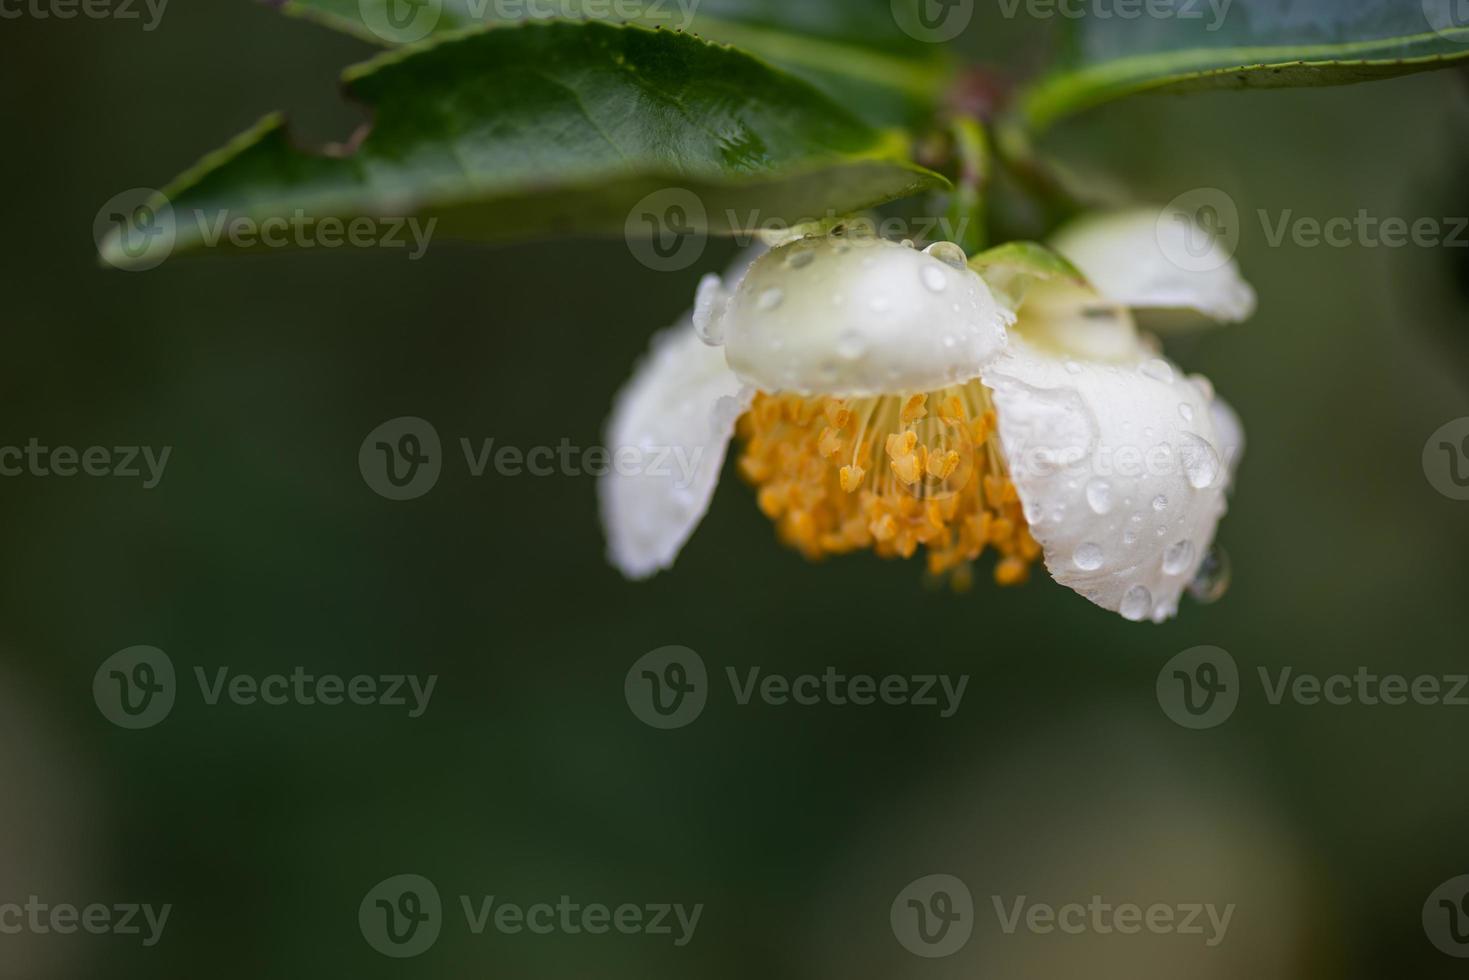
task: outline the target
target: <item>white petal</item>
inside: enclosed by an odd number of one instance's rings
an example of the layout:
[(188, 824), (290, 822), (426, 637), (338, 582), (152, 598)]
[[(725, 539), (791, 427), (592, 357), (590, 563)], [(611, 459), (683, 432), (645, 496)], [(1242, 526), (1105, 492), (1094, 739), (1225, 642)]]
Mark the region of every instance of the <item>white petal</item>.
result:
[[(930, 390), (977, 377), (981, 367), (1003, 348), (1011, 314), (1002, 308), (978, 274), (909, 247), (879, 239), (815, 236), (777, 248), (756, 261), (723, 309), (722, 323), (711, 332), (723, 337), (729, 364), (745, 380), (763, 390), (851, 396)], [(704, 308), (717, 311), (722, 304), (711, 301)]]
[(1017, 336), (1004, 356), (985, 369), (982, 379), (994, 394), (1001, 444), (1033, 534), (1042, 547), (1052, 577), (1105, 608), (1131, 619), (1161, 622), (1175, 614), (1181, 594), (1194, 579), (1213, 542), (1231, 472), (1230, 452), (1243, 446), (1242, 430), (1221, 431), (1211, 386), (1180, 371), (1139, 342), (1131, 358), (1106, 363), (1075, 359)]
[(650, 353), (618, 396), (608, 428), (607, 448), (611, 456), (611, 470), (598, 483), (603, 522), (609, 542), (609, 559), (627, 578), (645, 579), (670, 566), (709, 508), (738, 417), (748, 408), (756, 392), (742, 385), (726, 364), (722, 351), (703, 344), (688, 321), (656, 336)]
[(1144, 209), (1081, 217), (1057, 233), (1050, 245), (1079, 269), (1104, 297), (1139, 310), (1192, 311), (1219, 322), (1236, 322), (1250, 318), (1256, 307), (1256, 293), (1244, 280), (1227, 244), (1210, 234), (1183, 213)]

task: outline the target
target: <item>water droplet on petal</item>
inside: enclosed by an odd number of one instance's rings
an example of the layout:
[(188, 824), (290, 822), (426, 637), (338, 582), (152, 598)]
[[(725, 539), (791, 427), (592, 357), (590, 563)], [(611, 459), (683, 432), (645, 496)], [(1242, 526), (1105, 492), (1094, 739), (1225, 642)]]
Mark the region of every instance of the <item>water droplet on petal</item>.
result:
[(1076, 375), (1081, 373), (1082, 369), (1080, 365), (1074, 361), (1067, 361), (1065, 364), (1065, 370), (1072, 375)]
[(804, 249), (792, 253), (787, 259), (787, 264), (790, 269), (797, 270), (810, 266), (815, 259), (817, 253), (812, 249)]
[(920, 275), (924, 285), (931, 291), (937, 293), (943, 293), (948, 287), (948, 276), (940, 267), (930, 264), (924, 264), (921, 270)]
[(1164, 495), (1158, 495), (1153, 499), (1152, 504), (1153, 509), (1158, 512), (1163, 512), (1169, 507), (1169, 499)]
[(1146, 361), (1141, 367), (1141, 372), (1148, 377), (1166, 384), (1172, 384), (1175, 379), (1174, 370), (1168, 362), (1158, 358)]
[(1128, 590), (1123, 598), (1119, 611), (1122, 616), (1130, 621), (1139, 622), (1146, 618), (1152, 610), (1153, 602), (1152, 594), (1145, 586), (1137, 585)]
[(967, 257), (963, 249), (954, 242), (936, 242), (923, 251), (930, 256), (955, 269), (964, 269), (967, 265)]
[(1227, 592), (1231, 583), (1232, 575), (1231, 563), (1226, 552), (1216, 545), (1206, 555), (1195, 578), (1188, 588), (1190, 595), (1197, 601), (1203, 604), (1212, 604), (1222, 599)]
[(1203, 489), (1212, 485), (1219, 477), (1221, 466), (1218, 455), (1211, 444), (1202, 438), (1192, 433), (1183, 433), (1181, 451), (1182, 465), (1189, 484), (1196, 489)]
[(1186, 571), (1193, 562), (1196, 552), (1194, 544), (1187, 540), (1181, 540), (1170, 546), (1165, 552), (1162, 564), (1162, 569), (1165, 575), (1177, 575)]
[(757, 311), (762, 312), (770, 312), (778, 308), (784, 301), (784, 291), (776, 286), (764, 291), (757, 300)]
[(1193, 375), (1191, 379), (1202, 395), (1205, 402), (1212, 402), (1215, 397), (1215, 389), (1211, 381), (1206, 377), (1202, 375)]
[(914, 249), (917, 245), (913, 239), (903, 239), (901, 242), (902, 247), (910, 249)]
[(1181, 417), (1185, 422), (1193, 422), (1195, 415), (1193, 408), (1188, 403), (1180, 403), (1178, 410)]
[(866, 338), (859, 332), (854, 330), (848, 330), (841, 333), (837, 340), (836, 349), (839, 356), (848, 360), (855, 360), (866, 354), (867, 346)]
[(1107, 514), (1112, 509), (1113, 503), (1112, 487), (1106, 480), (1096, 479), (1088, 483), (1085, 493), (1087, 501), (1093, 512), (1099, 515)]
[(1100, 568), (1104, 562), (1104, 553), (1100, 546), (1094, 543), (1088, 542), (1078, 546), (1073, 556), (1073, 561), (1078, 568), (1084, 571), (1094, 571)]

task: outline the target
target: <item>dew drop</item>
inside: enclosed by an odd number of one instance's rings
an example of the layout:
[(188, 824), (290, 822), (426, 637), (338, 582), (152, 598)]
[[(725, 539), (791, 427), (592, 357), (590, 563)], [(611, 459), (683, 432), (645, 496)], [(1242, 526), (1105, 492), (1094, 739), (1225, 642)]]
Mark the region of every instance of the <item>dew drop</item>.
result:
[(787, 259), (787, 265), (790, 269), (799, 270), (807, 267), (811, 265), (815, 259), (815, 251), (811, 249), (802, 249), (791, 254)]
[(948, 277), (942, 269), (932, 264), (925, 264), (921, 270), (920, 275), (924, 285), (931, 291), (935, 293), (943, 293), (948, 287)]
[(1215, 389), (1211, 381), (1206, 377), (1202, 375), (1193, 375), (1191, 379), (1203, 397), (1205, 402), (1212, 402), (1215, 397)]
[(784, 291), (777, 286), (763, 291), (757, 301), (757, 310), (761, 312), (770, 312), (778, 308), (784, 302)]
[(1227, 554), (1222, 548), (1214, 546), (1206, 555), (1195, 578), (1188, 588), (1190, 595), (1197, 601), (1203, 604), (1212, 604), (1222, 599), (1230, 587), (1232, 576), (1231, 563)]
[(1190, 486), (1196, 489), (1203, 489), (1209, 487), (1218, 479), (1220, 471), (1220, 460), (1212, 445), (1202, 438), (1192, 433), (1183, 433), (1184, 444), (1181, 448), (1182, 466)]
[(967, 257), (963, 249), (954, 242), (936, 242), (925, 249), (924, 253), (955, 269), (964, 269), (967, 265)]
[(1088, 482), (1085, 493), (1088, 504), (1094, 513), (1101, 515), (1109, 513), (1113, 505), (1112, 487), (1106, 480), (1096, 479)]
[(1073, 361), (1067, 361), (1065, 364), (1065, 370), (1072, 375), (1080, 374), (1082, 370), (1081, 366), (1077, 363)]
[(901, 242), (901, 246), (905, 248), (913, 249), (917, 246), (913, 239), (903, 239)]
[(1175, 379), (1174, 370), (1168, 362), (1159, 358), (1155, 358), (1144, 363), (1140, 369), (1143, 374), (1148, 377), (1166, 384), (1172, 384)]
[(1153, 602), (1152, 594), (1145, 586), (1137, 585), (1128, 590), (1124, 596), (1119, 610), (1121, 615), (1128, 620), (1134, 622), (1139, 622), (1146, 618), (1152, 610)]
[(1073, 556), (1073, 561), (1078, 568), (1084, 571), (1094, 571), (1100, 568), (1104, 561), (1104, 554), (1100, 546), (1094, 543), (1088, 542), (1078, 546)]
[(1195, 415), (1193, 408), (1188, 403), (1180, 403), (1178, 410), (1181, 417), (1185, 422), (1193, 422)]
[(857, 360), (867, 352), (867, 343), (865, 338), (860, 332), (853, 330), (842, 331), (837, 340), (836, 349), (839, 356), (847, 360)]
[(1178, 575), (1187, 570), (1194, 560), (1196, 553), (1195, 545), (1189, 540), (1180, 540), (1166, 550), (1163, 558), (1162, 569), (1165, 575)]

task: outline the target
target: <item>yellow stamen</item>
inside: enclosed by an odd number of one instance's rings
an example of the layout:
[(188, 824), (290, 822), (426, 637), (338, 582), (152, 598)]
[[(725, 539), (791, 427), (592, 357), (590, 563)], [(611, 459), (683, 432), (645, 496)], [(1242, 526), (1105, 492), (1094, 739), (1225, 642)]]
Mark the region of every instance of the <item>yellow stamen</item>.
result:
[[(936, 391), (861, 399), (807, 398), (791, 395), (760, 395), (739, 423), (744, 446), (738, 469), (758, 489), (759, 508), (777, 524), (780, 539), (812, 560), (869, 548), (882, 557), (912, 557), (923, 546), (930, 573), (950, 576), (954, 588), (966, 588), (972, 580), (971, 563), (992, 547), (997, 553), (996, 580), (1005, 586), (1024, 582), (1041, 550), (1030, 533), (999, 448), (990, 441), (996, 421), (987, 391), (977, 381)], [(887, 457), (885, 466), (872, 462), (876, 446)]]

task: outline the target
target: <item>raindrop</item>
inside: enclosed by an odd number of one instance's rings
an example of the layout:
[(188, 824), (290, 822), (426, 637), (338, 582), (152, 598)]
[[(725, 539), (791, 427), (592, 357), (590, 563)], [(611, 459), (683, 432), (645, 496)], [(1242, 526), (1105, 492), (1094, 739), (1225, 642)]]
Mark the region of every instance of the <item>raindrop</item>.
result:
[(777, 287), (773, 287), (764, 291), (759, 297), (757, 303), (757, 309), (761, 312), (770, 312), (778, 308), (784, 302), (784, 291)]
[(1195, 578), (1188, 588), (1190, 595), (1197, 601), (1204, 604), (1212, 604), (1222, 599), (1230, 587), (1232, 576), (1231, 562), (1226, 552), (1216, 545), (1206, 555)]
[(1167, 361), (1155, 358), (1144, 363), (1140, 369), (1143, 374), (1148, 377), (1166, 384), (1172, 384), (1175, 379), (1173, 368)]
[(788, 267), (794, 270), (802, 269), (811, 265), (815, 259), (815, 251), (811, 249), (802, 249), (802, 250), (794, 252), (788, 257), (787, 262)]
[(920, 275), (925, 286), (932, 292), (941, 293), (948, 288), (948, 278), (945, 272), (937, 266), (930, 264), (926, 264), (922, 267)]
[(1196, 554), (1195, 546), (1191, 541), (1181, 540), (1169, 547), (1165, 552), (1163, 559), (1162, 569), (1165, 575), (1177, 575), (1183, 573), (1192, 564)]
[(1192, 433), (1183, 433), (1184, 444), (1181, 448), (1182, 465), (1189, 484), (1196, 489), (1203, 489), (1212, 485), (1218, 478), (1220, 471), (1220, 460), (1212, 445), (1202, 438)]
[(913, 249), (917, 246), (913, 239), (905, 239), (901, 241), (901, 246), (905, 248)]
[(1124, 596), (1119, 610), (1121, 615), (1130, 621), (1139, 622), (1146, 618), (1152, 609), (1153, 603), (1153, 598), (1151, 593), (1145, 586), (1137, 585), (1128, 590)]
[(855, 360), (863, 356), (867, 350), (867, 343), (865, 338), (860, 332), (853, 330), (848, 330), (841, 333), (837, 340), (836, 349), (839, 356), (848, 360)]
[(1088, 483), (1085, 492), (1087, 501), (1093, 512), (1099, 515), (1107, 514), (1112, 508), (1113, 504), (1112, 487), (1106, 480), (1096, 479)]
[(923, 251), (928, 255), (955, 269), (964, 269), (967, 265), (967, 257), (963, 249), (957, 244), (950, 242), (936, 242)]
[(1186, 403), (1180, 403), (1178, 410), (1181, 417), (1184, 421), (1190, 423), (1194, 420), (1195, 414), (1193, 408)]
[(1094, 571), (1100, 568), (1104, 561), (1104, 553), (1100, 546), (1094, 543), (1088, 542), (1079, 546), (1074, 553), (1073, 559), (1076, 566), (1083, 571)]

